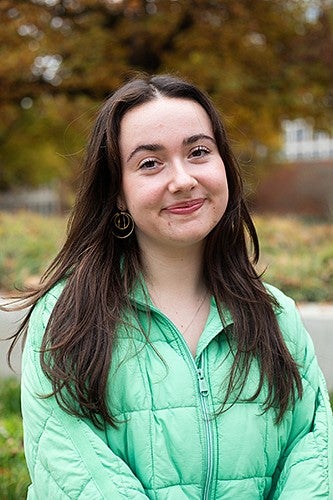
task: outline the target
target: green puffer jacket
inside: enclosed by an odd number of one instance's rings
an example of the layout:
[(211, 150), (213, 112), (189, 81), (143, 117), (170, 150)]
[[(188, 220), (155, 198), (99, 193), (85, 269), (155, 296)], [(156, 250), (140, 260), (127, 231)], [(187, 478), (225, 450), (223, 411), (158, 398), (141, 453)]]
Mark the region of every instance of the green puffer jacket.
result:
[[(213, 417), (223, 398), (221, 383), (228, 375), (232, 360), (225, 334), (213, 298), (210, 313), (194, 359), (181, 335), (172, 323), (155, 308), (151, 308), (150, 338), (151, 344), (147, 344), (139, 328), (120, 328), (109, 381), (109, 399), (112, 410), (120, 422), (117, 430), (108, 426), (102, 431), (95, 429), (91, 422), (71, 416), (60, 409), (53, 398), (40, 399), (36, 395), (50, 392), (50, 384), (40, 368), (38, 349), (51, 312), (64, 286), (59, 284), (39, 301), (33, 312), (23, 356), (22, 385), (22, 407), (24, 423), (25, 453), (32, 481), (28, 494), (29, 499), (51, 500), (72, 499), (111, 499), (201, 500), (210, 499), (248, 500), (263, 499), (304, 500), (333, 498), (332, 459), (332, 416), (324, 380), (316, 361), (312, 343), (301, 322), (293, 301), (274, 288), (268, 288), (277, 298), (281, 307), (276, 313), (288, 347), (300, 366), (305, 394), (293, 410), (288, 412), (280, 425), (276, 427), (272, 409), (262, 415), (262, 403), (265, 398), (264, 392), (253, 402), (239, 401), (219, 417)], [(258, 381), (258, 367), (254, 362), (242, 397), (252, 396)], [(139, 322), (148, 329), (142, 291), (134, 294), (139, 310)]]

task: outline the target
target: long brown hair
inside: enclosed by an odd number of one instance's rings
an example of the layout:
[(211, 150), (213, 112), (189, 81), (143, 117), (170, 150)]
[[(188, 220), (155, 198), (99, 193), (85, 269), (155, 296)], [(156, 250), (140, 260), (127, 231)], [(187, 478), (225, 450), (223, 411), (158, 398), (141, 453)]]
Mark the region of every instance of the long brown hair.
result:
[(115, 421), (107, 402), (106, 389), (116, 331), (125, 308), (133, 309), (128, 297), (141, 269), (140, 255), (135, 232), (126, 240), (116, 239), (112, 233), (110, 221), (116, 211), (117, 198), (121, 190), (122, 174), (118, 140), (122, 118), (129, 109), (162, 96), (189, 99), (197, 102), (205, 109), (211, 121), (215, 138), (226, 170), (229, 192), (229, 199), (225, 214), (206, 239), (204, 261), (204, 273), (206, 285), (216, 300), (222, 316), (222, 304), (230, 310), (234, 322), (230, 342), (234, 347), (234, 359), (229, 381), (221, 411), (225, 411), (226, 403), (233, 390), (241, 394), (254, 357), (259, 363), (261, 376), (253, 400), (260, 392), (264, 383), (268, 383), (268, 395), (265, 402), (265, 410), (276, 407), (278, 423), (289, 406), (294, 404), (296, 396), (302, 394), (301, 380), (296, 364), (285, 345), (274, 312), (278, 305), (262, 284), (253, 267), (259, 257), (259, 244), (255, 228), (245, 202), (239, 166), (231, 150), (222, 121), (210, 98), (195, 86), (177, 77), (162, 75), (136, 78), (122, 86), (104, 104), (99, 113), (86, 150), (76, 202), (69, 222), (67, 239), (63, 247), (43, 277), (40, 287), (23, 295), (31, 309), (14, 338), (10, 353), (21, 334), (25, 337), (31, 312), (38, 299), (62, 279), (66, 279), (66, 285), (53, 311), (43, 338), (40, 357), (42, 369), (52, 383), (53, 393), (61, 407), (72, 414), (88, 417), (99, 427), (105, 422), (115, 426)]

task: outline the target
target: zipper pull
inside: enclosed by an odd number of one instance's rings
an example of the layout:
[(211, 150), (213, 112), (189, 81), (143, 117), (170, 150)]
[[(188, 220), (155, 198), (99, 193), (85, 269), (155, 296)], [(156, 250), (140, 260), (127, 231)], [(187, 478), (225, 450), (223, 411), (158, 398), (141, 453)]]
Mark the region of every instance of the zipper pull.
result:
[(201, 368), (198, 368), (197, 370), (199, 386), (199, 389), (202, 396), (208, 396), (208, 386), (206, 380), (204, 376), (203, 371)]

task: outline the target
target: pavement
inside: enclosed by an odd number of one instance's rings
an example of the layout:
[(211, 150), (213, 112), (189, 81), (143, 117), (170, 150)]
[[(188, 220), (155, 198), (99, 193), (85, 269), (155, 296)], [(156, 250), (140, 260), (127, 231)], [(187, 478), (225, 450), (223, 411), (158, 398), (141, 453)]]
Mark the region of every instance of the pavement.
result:
[(299, 305), (300, 313), (304, 324), (312, 338), (314, 344), (318, 362), (322, 370), (326, 380), (329, 391), (333, 393), (333, 304), (317, 304), (312, 303), (308, 304), (303, 304)]
[[(0, 377), (15, 376), (19, 377), (21, 372), (20, 368), (21, 356), (21, 350), (19, 344), (15, 349), (13, 355), (12, 363), (15, 373), (9, 368), (6, 357), (7, 357), (7, 353), (10, 343), (10, 341), (3, 340), (11, 335), (15, 332), (19, 325), (21, 320), (24, 316), (25, 312), (21, 311), (5, 312), (0, 310)], [(6, 302), (0, 298), (0, 304), (2, 305)]]
[[(329, 391), (333, 393), (333, 304), (317, 304), (311, 303), (309, 304), (300, 304), (299, 308), (302, 319), (313, 340), (319, 364), (324, 374)], [(6, 313), (0, 310), (0, 339), (3, 339), (13, 334), (24, 314), (24, 311), (16, 312), (18, 311)], [(6, 359), (6, 355), (10, 342), (4, 341), (0, 343), (0, 376), (6, 376), (15, 375), (8, 367)], [(17, 346), (14, 351), (13, 360), (13, 366), (16, 372), (16, 376), (20, 377), (20, 346)], [(0, 299), (0, 304), (5, 302)]]

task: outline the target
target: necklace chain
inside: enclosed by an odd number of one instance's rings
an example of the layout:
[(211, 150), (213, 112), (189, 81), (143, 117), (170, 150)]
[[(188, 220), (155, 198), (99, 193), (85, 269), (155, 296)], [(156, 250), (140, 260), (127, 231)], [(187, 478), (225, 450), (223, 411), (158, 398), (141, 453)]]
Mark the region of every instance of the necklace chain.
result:
[(193, 317), (190, 322), (183, 331), (183, 335), (187, 332), (190, 327), (191, 326), (198, 315), (206, 299), (207, 295), (207, 290), (204, 294), (203, 298), (200, 303)]
[[(185, 335), (185, 334), (191, 326), (197, 317), (206, 299), (208, 294), (207, 290), (206, 290), (201, 301), (200, 302), (192, 318), (189, 323), (186, 327), (187, 328), (183, 329), (182, 334)], [(161, 308), (156, 300), (153, 300), (152, 295), (151, 297), (152, 303), (160, 309), (162, 309)]]

